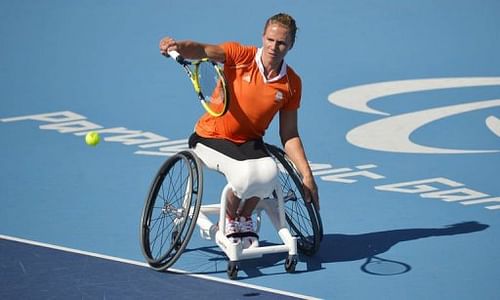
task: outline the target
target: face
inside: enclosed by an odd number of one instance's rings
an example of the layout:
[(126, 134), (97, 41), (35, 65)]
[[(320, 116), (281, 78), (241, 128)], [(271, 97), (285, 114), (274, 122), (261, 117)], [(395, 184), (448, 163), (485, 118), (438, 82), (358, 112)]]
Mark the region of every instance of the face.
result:
[(278, 23), (272, 23), (267, 26), (262, 38), (263, 44), (263, 54), (262, 60), (269, 63), (276, 62), (281, 62), (284, 58), (292, 46), (292, 38), (288, 28)]

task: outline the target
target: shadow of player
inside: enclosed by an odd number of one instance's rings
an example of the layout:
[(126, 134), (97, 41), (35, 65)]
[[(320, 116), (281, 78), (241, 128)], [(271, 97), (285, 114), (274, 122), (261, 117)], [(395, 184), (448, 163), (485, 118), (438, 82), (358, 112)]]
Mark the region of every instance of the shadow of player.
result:
[(324, 236), (319, 252), (314, 257), (302, 257), (307, 264), (307, 270), (310, 271), (318, 270), (323, 268), (322, 263), (328, 263), (354, 261), (366, 259), (365, 264), (369, 262), (374, 258), (379, 258), (383, 261), (398, 263), (408, 271), (412, 268), (410, 265), (381, 258), (378, 256), (386, 252), (398, 243), (432, 237), (450, 236), (454, 235), (471, 233), (484, 230), (490, 226), (473, 221), (469, 221), (450, 225), (440, 228), (424, 228), (400, 229), (353, 235), (339, 234), (328, 234)]
[[(300, 255), (299, 262), (306, 263), (306, 270), (302, 271), (298, 270), (297, 273), (308, 272), (324, 269), (323, 264), (330, 263), (366, 260), (360, 270), (373, 275), (394, 275), (408, 272), (412, 268), (408, 264), (388, 259), (381, 258), (380, 255), (386, 252), (398, 243), (432, 237), (448, 236), (471, 233), (484, 230), (490, 226), (473, 221), (469, 221), (450, 225), (440, 228), (422, 228), (400, 229), (353, 235), (343, 234), (328, 234), (324, 235), (319, 251), (313, 256)], [(265, 274), (260, 270), (282, 264), (287, 255), (283, 253), (265, 255), (261, 258), (242, 261), (240, 268), (246, 273), (246, 278), (274, 275), (285, 273), (286, 270)], [(227, 261), (225, 254), (216, 246), (191, 249), (186, 249), (186, 252), (203, 253), (204, 260), (210, 262), (212, 266), (203, 271), (194, 273), (212, 274), (225, 272)], [(385, 266), (386, 270), (380, 271), (372, 271), (369, 267), (374, 265), (379, 266)], [(265, 241), (261, 241), (261, 246), (276, 245)], [(212, 265), (216, 265), (215, 270)]]

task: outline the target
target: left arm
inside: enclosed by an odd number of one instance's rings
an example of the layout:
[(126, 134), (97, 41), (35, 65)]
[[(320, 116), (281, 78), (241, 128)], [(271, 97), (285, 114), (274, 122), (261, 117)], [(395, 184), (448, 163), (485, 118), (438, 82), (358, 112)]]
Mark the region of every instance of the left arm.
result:
[(305, 152), (303, 145), (298, 132), (298, 119), (296, 110), (289, 111), (281, 110), (280, 112), (279, 129), (281, 141), (287, 154), (295, 165), (303, 177), (303, 183), (306, 201), (313, 201), (319, 210), (319, 198), (318, 189), (311, 171)]

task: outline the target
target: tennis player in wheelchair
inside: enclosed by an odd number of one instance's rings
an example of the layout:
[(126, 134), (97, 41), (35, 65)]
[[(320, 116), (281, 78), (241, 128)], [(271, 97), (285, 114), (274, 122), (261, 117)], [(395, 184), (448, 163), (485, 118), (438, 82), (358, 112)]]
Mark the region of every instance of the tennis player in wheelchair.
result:
[(301, 99), (301, 79), (293, 69), (285, 62), (284, 58), (294, 45), (297, 28), (295, 21), (291, 16), (281, 13), (271, 17), (266, 21), (262, 38), (262, 47), (248, 46), (235, 42), (226, 42), (218, 45), (201, 43), (188, 40), (178, 41), (166, 36), (160, 42), (160, 50), (162, 54), (175, 50), (186, 59), (196, 59), (207, 58), (224, 64), (224, 74), (229, 87), (230, 99), (228, 112), (221, 117), (214, 117), (207, 113), (199, 119), (189, 140), (189, 146), (207, 167), (223, 173), (231, 189), (226, 203), (226, 236), (234, 243), (241, 243), (246, 247), (258, 247), (258, 240), (252, 215), (260, 199), (268, 197), (276, 186), (278, 167), (267, 150), (263, 138), (265, 132), (275, 115), (279, 112), (279, 134), (285, 151), (301, 174), (306, 201), (311, 201), (319, 208), (318, 189), (308, 163), (298, 130), (298, 120), (297, 113)]

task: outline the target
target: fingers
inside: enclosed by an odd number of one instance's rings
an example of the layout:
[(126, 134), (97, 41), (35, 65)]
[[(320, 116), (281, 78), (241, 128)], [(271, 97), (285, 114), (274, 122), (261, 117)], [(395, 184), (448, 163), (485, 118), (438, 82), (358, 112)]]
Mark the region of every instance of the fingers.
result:
[(305, 189), (305, 193), (306, 201), (309, 202), (313, 202), (314, 206), (318, 209), (318, 211), (320, 210), (319, 197), (317, 190), (313, 190)]
[(164, 55), (168, 56), (168, 51), (177, 50), (177, 45), (176, 41), (169, 37), (166, 37), (162, 39), (159, 44), (160, 52), (163, 56)]
[(307, 181), (303, 183), (305, 196), (305, 200), (308, 202), (313, 202), (313, 203), (318, 210), (318, 212), (320, 208), (319, 199), (319, 195), (318, 191), (317, 186), (314, 181), (308, 182)]
[(312, 200), (316, 207), (318, 211), (320, 210), (319, 197), (319, 195), (317, 189), (312, 193)]

